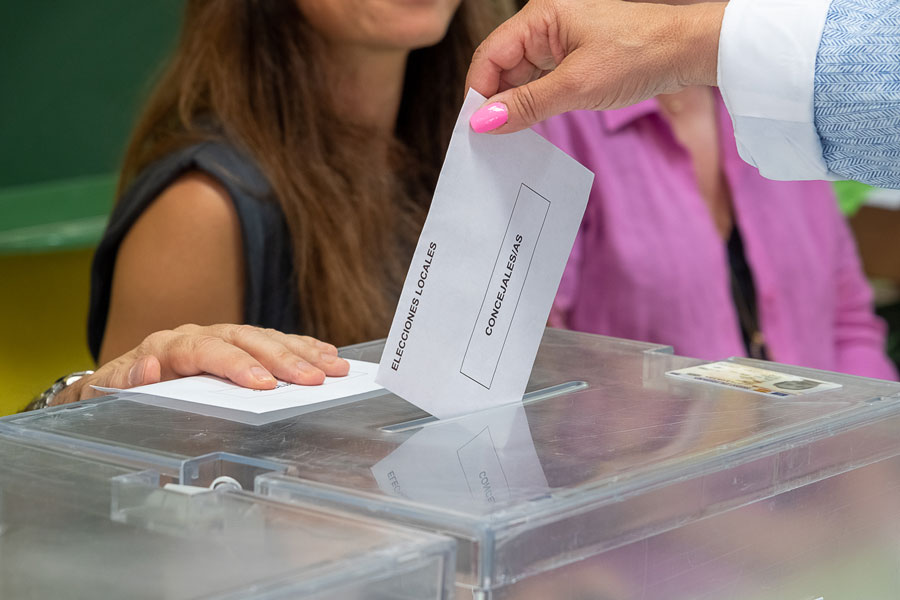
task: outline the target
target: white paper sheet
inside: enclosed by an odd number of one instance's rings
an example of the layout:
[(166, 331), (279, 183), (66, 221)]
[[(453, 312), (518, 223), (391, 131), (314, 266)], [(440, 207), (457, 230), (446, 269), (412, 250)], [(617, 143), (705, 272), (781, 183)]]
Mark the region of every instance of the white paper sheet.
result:
[(302, 386), (279, 381), (276, 388), (271, 390), (251, 390), (213, 376), (200, 376), (188, 377), (122, 390), (110, 388), (96, 388), (102, 391), (116, 392), (165, 398), (231, 410), (252, 413), (257, 415), (301, 407), (359, 395), (379, 390), (381, 386), (375, 383), (374, 379), (378, 365), (366, 361), (348, 360), (351, 369), (346, 377), (327, 377), (321, 386)]
[(467, 121), (485, 99), (470, 90), (457, 121), (424, 228), (410, 267), (381, 361), (376, 381), (395, 394), (442, 419), (520, 400), (524, 392), (546, 321), (586, 205), (594, 174), (531, 130), (500, 136), (473, 133)]

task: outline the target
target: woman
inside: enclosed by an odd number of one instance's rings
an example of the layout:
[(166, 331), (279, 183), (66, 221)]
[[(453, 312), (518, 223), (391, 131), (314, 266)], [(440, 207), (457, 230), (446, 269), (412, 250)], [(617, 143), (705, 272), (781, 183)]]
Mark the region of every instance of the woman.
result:
[[(90, 350), (101, 365), (137, 346), (149, 333), (189, 323), (244, 323), (286, 332), (310, 334), (340, 345), (385, 336), (430, 199), (462, 97), (466, 68), (476, 45), (506, 13), (498, 0), (436, 0), (412, 3), (400, 0), (193, 0), (188, 2), (181, 40), (136, 129), (124, 161), (119, 200), (94, 260), (89, 325)], [(296, 361), (276, 366), (276, 377), (307, 384), (346, 372), (347, 364), (335, 358), (333, 346), (244, 329), (241, 334), (258, 340), (255, 345), (290, 345)], [(198, 344), (191, 338), (211, 331), (179, 330), (181, 347)], [(220, 328), (208, 337), (232, 343), (234, 330)], [(274, 384), (265, 368), (256, 383), (245, 376), (241, 381), (268, 387)], [(175, 374), (167, 358), (149, 370)], [(119, 370), (118, 380), (137, 363), (135, 358)], [(136, 373), (129, 381), (147, 381)]]
[(710, 87), (693, 87), (622, 109), (603, 112), (578, 112), (550, 119), (536, 129), (597, 174), (586, 213), (555, 302), (551, 324), (590, 332), (672, 345), (677, 353), (712, 360), (741, 355), (884, 379), (898, 377), (885, 352), (885, 327), (872, 311), (872, 294), (863, 275), (851, 233), (839, 210), (830, 185), (823, 182), (771, 182), (739, 158), (730, 119), (719, 94)]

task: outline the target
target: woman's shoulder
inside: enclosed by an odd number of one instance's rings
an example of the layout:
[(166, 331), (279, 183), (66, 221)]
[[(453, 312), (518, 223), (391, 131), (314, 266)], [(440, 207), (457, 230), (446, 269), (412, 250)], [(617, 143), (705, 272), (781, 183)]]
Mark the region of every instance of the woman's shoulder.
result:
[[(234, 205), (240, 219), (251, 218), (258, 213), (260, 217), (276, 218), (280, 217), (268, 180), (253, 160), (236, 146), (225, 141), (207, 141), (182, 148), (163, 156), (143, 169), (128, 186), (118, 201), (111, 217), (108, 234), (119, 228), (127, 230), (140, 215), (157, 199), (179, 187), (183, 191), (192, 191), (191, 185), (185, 186), (185, 180), (192, 174), (202, 174), (208, 182), (214, 182), (219, 191), (224, 193)], [(203, 183), (194, 181), (193, 186), (199, 190)]]
[[(235, 259), (244, 273), (244, 322), (294, 329), (288, 310), (296, 307), (295, 294), (289, 286), (281, 286), (279, 282), (292, 280), (292, 244), (282, 211), (264, 174), (248, 155), (232, 144), (217, 141), (200, 143), (173, 151), (144, 168), (131, 183), (119, 199), (95, 254), (92, 269), (89, 343), (94, 356), (98, 355), (109, 312), (114, 275), (122, 255), (131, 248), (130, 256), (153, 255), (149, 250), (135, 253), (136, 240), (143, 240), (145, 249), (155, 249), (184, 257), (184, 265), (198, 271), (227, 271)], [(269, 313), (277, 314), (279, 320), (271, 322), (264, 320)], [(286, 307), (279, 312), (270, 310), (273, 304)]]
[(157, 195), (153, 198), (141, 213), (131, 231), (141, 226), (151, 232), (168, 238), (180, 230), (200, 232), (208, 230), (218, 231), (236, 228), (241, 222), (229, 192), (217, 178), (199, 170), (191, 170), (179, 175)]
[(172, 220), (181, 219), (199, 229), (236, 224), (239, 228), (246, 256), (250, 257), (262, 254), (284, 253), (290, 245), (290, 237), (281, 208), (265, 175), (248, 153), (226, 140), (213, 140), (187, 146), (166, 154), (143, 169), (127, 187), (114, 208), (97, 253), (98, 257), (116, 256), (120, 245), (138, 221), (153, 213)]

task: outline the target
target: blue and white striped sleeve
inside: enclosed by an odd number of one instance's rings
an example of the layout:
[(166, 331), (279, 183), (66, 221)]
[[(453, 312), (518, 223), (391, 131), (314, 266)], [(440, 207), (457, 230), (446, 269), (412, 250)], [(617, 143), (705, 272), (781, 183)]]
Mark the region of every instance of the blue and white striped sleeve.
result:
[(719, 46), (719, 85), (733, 121), (740, 155), (770, 179), (854, 179), (886, 187), (900, 187), (900, 0), (731, 0), (725, 12)]
[(833, 175), (824, 161), (821, 142), (814, 123), (813, 94), (816, 58), (831, 0), (730, 0), (726, 8), (721, 30), (718, 59), (718, 84), (734, 125), (738, 149), (742, 158), (759, 169), (761, 174), (770, 179), (791, 180), (830, 179)]
[(842, 177), (885, 187), (900, 188), (900, 0), (832, 0), (823, 31), (816, 61), (814, 92), (814, 112), (815, 124), (821, 143), (823, 159), (829, 170)]

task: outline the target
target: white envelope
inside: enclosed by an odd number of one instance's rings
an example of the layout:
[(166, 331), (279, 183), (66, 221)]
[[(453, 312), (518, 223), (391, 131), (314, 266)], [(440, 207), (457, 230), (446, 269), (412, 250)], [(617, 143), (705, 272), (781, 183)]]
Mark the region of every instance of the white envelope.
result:
[(469, 125), (469, 118), (485, 99), (470, 90), (457, 121), (424, 228), (416, 248), (379, 367), (376, 383), (441, 419), (519, 401), (523, 395), (549, 312), (588, 200), (594, 174), (531, 130), (505, 135), (476, 134)]

